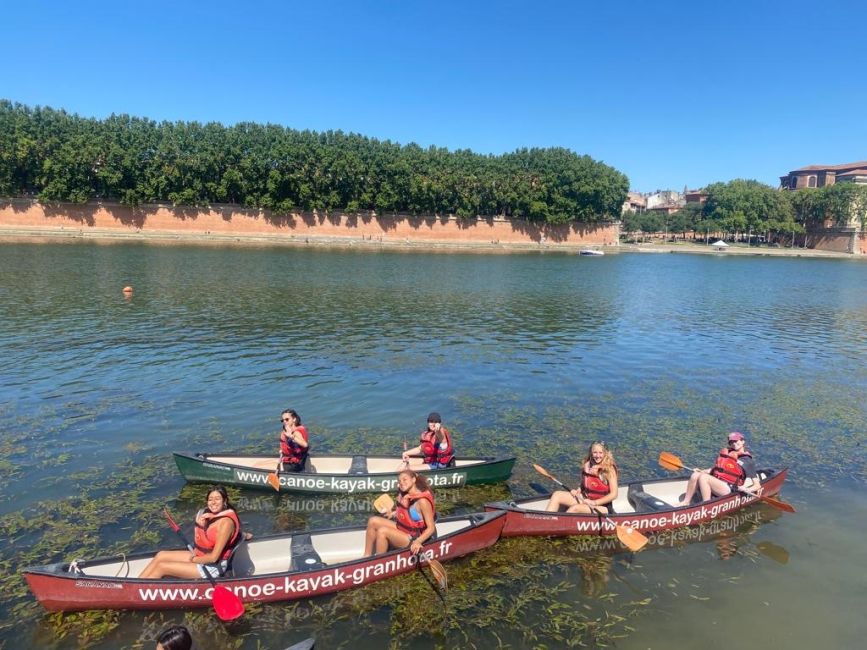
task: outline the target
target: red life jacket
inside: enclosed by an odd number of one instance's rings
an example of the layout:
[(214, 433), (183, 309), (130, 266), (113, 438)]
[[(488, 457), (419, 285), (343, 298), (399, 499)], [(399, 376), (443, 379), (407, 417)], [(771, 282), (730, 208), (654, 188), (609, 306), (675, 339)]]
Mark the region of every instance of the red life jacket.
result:
[(586, 466), (582, 466), (582, 475), (581, 490), (584, 497), (595, 501), (609, 494), (612, 488), (601, 479), (592, 470), (588, 472), (585, 468)]
[[(281, 462), (293, 464), (301, 464), (305, 462), (310, 449), (309, 442), (306, 448), (290, 440), (284, 440), (281, 436), (280, 440), (281, 454)], [(303, 425), (299, 425), (295, 430), (299, 432), (304, 437), (305, 441), (309, 441), (309, 435), (306, 429)]]
[(395, 521), (399, 530), (408, 534), (415, 539), (427, 526), (423, 518), (418, 521), (414, 521), (411, 516), (409, 511), (414, 502), (420, 499), (427, 499), (430, 503), (435, 517), (435, 504), (433, 494), (428, 490), (415, 494), (399, 495), (396, 503), (395, 512)]
[(226, 545), (219, 560), (227, 560), (234, 548), (242, 538), (240, 521), (236, 512), (232, 509), (226, 509), (209, 518), (206, 522), (204, 527), (199, 526), (196, 522), (194, 534), (194, 543), (196, 555), (201, 556), (209, 553), (214, 549), (217, 539), (217, 533), (216, 528), (211, 527), (213, 523), (222, 518), (227, 517), (234, 523), (234, 532)]
[(443, 465), (447, 465), (454, 459), (454, 448), (451, 441), (449, 433), (445, 427), (440, 427), (447, 447), (443, 450), (437, 441), (435, 432), (427, 429), (420, 436), (420, 445), (423, 456), (423, 462), (427, 464), (438, 463)]
[(746, 473), (742, 466), (737, 462), (740, 457), (752, 457), (750, 452), (746, 450), (740, 452), (724, 448), (720, 452), (716, 460), (715, 466), (711, 470), (712, 475), (734, 486), (739, 487), (743, 485), (746, 477)]

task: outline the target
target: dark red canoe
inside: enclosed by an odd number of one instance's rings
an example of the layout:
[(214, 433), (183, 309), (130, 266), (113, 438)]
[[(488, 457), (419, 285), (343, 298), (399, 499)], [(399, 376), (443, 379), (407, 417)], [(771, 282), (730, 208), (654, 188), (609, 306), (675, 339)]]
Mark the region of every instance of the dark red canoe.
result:
[[(281, 601), (314, 597), (368, 584), (382, 579), (416, 570), (417, 559), (406, 548), (371, 557), (363, 557), (365, 526), (357, 526), (266, 536), (242, 543), (234, 554), (230, 574), (217, 580), (218, 584), (229, 589), (245, 602)], [(155, 609), (205, 607), (211, 605), (212, 587), (206, 580), (167, 579), (157, 580), (136, 578), (153, 556), (153, 552), (121, 557), (53, 564), (25, 569), (24, 574), (32, 592), (46, 609), (53, 611), (68, 611), (98, 609)], [(441, 561), (463, 556), (494, 544), (500, 536), (505, 520), (502, 511), (441, 518), (437, 523), (437, 538), (424, 546), (422, 555)]]
[[(756, 497), (739, 492), (677, 508), (678, 501), (685, 491), (687, 478), (663, 478), (653, 480), (632, 482), (619, 487), (618, 497), (614, 502), (614, 514), (608, 516), (613, 522), (645, 533), (671, 529), (703, 523), (734, 512), (756, 501)], [(513, 501), (503, 501), (485, 504), (486, 511), (506, 512), (506, 522), (502, 532), (503, 537), (531, 535), (552, 536), (583, 535), (615, 535), (615, 526), (597, 515), (544, 512), (549, 495)], [(777, 471), (767, 469), (758, 471), (765, 495), (770, 496), (780, 491), (788, 470)]]

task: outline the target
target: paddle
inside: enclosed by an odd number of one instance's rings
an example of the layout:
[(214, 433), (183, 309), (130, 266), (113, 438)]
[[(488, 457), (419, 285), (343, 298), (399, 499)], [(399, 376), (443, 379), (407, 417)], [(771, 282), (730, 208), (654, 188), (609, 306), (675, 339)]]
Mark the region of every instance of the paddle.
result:
[[(607, 522), (615, 527), (616, 535), (622, 544), (634, 552), (641, 550), (647, 543), (648, 539), (643, 534), (631, 527), (616, 523), (601, 511), (587, 504), (591, 509), (604, 518)], [(536, 464), (533, 464), (534, 469), (540, 474), (551, 480), (567, 491), (570, 491), (568, 487), (540, 466)]]
[(789, 552), (783, 547), (768, 541), (762, 541), (755, 545), (760, 552), (768, 557), (781, 564), (787, 564), (789, 557)]
[[(448, 581), (446, 572), (440, 561), (430, 558), (423, 558), (420, 554), (416, 554), (417, 564), (421, 570), (422, 559), (426, 561), (430, 569), (440, 588), (443, 592), (447, 591), (448, 585)], [(373, 504), (375, 509), (382, 515), (386, 515), (394, 509), (394, 502), (388, 493), (384, 493), (376, 498)], [(427, 577), (423, 571), (421, 572)]]
[[(660, 452), (658, 463), (664, 468), (671, 471), (675, 471), (684, 469), (706, 473), (706, 470), (688, 467), (683, 463), (679, 457), (668, 452)], [(759, 496), (746, 490), (739, 489), (742, 493), (753, 496), (764, 502), (785, 512), (794, 513), (796, 512), (795, 508), (790, 504), (783, 501), (774, 496), (766, 495)]]
[[(212, 604), (215, 611), (220, 619), (226, 621), (237, 619), (244, 614), (244, 605), (238, 596), (225, 587), (217, 585), (215, 580), (207, 569), (204, 572), (213, 587), (212, 596)], [(193, 547), (184, 534), (169, 512), (167, 506), (164, 506), (164, 514), (173, 530), (177, 533), (181, 540), (188, 549), (193, 553)]]
[(278, 459), (276, 468), (274, 472), (268, 474), (267, 479), (268, 484), (272, 486), (278, 493), (280, 490), (280, 483), (279, 479), (278, 472), (280, 468), (280, 459)]

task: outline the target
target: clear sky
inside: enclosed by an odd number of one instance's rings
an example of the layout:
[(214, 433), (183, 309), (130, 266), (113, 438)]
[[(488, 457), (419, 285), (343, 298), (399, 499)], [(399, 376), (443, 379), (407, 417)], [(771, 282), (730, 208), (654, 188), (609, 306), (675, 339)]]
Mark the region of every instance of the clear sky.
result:
[(749, 177), (776, 186), (780, 176), (800, 166), (867, 160), (867, 1), (853, 0), (598, 1), (529, 2), (480, 0), (310, 1), (151, 0), (144, 2), (81, 0), (7, 0), (3, 4), (0, 98), (102, 118), (116, 112), (162, 120), (274, 123), (297, 129), (350, 131), (381, 139), (498, 154), (524, 147), (562, 146), (602, 161), (627, 174), (635, 191), (693, 188), (717, 181)]

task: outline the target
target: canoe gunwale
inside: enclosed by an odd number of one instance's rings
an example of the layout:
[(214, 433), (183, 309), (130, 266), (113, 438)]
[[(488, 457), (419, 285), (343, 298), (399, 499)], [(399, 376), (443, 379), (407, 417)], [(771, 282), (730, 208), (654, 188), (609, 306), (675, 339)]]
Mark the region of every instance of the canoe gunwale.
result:
[[(521, 503), (534, 502), (549, 497), (551, 493), (517, 500), (485, 503), (486, 511), (502, 511), (508, 515), (502, 534), (503, 537), (528, 536), (611, 535), (616, 535), (616, 529), (602, 518), (594, 514), (555, 512), (548, 513), (543, 510), (520, 508)], [(609, 518), (615, 523), (633, 527), (643, 533), (648, 533), (705, 523), (759, 502), (759, 498), (736, 492), (702, 502), (697, 502), (684, 506), (673, 506), (649, 510), (609, 514)], [(763, 483), (765, 497), (778, 493), (787, 476), (788, 468), (778, 470), (763, 468), (758, 472), (765, 472), (767, 476)], [(675, 478), (663, 478), (633, 481), (620, 486), (621, 490), (629, 490), (629, 486), (644, 486), (680, 480), (686, 481), (686, 476)]]

